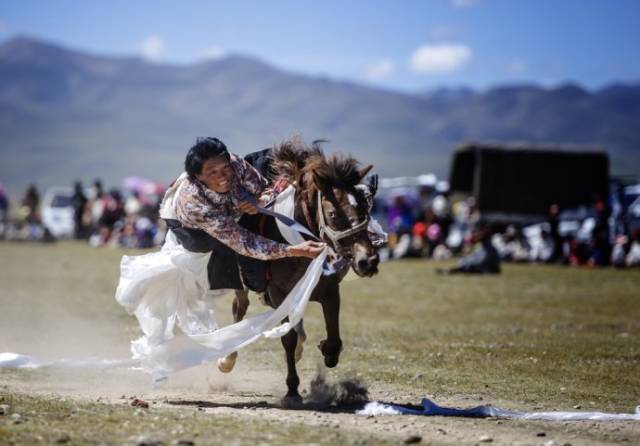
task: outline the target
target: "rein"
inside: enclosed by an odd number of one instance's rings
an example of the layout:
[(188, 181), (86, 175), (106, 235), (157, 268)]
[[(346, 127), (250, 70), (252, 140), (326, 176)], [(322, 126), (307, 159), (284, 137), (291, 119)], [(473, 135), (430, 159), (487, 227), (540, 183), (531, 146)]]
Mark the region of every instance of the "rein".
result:
[[(318, 190), (317, 194), (318, 214), (318, 224), (313, 220), (307, 201), (303, 199), (300, 202), (307, 225), (307, 228), (293, 219), (269, 209), (267, 209), (273, 205), (273, 201), (263, 207), (259, 206), (257, 200), (250, 194), (246, 193), (244, 199), (250, 202), (255, 206), (259, 213), (272, 216), (291, 228), (301, 233), (309, 236), (316, 241), (322, 241), (325, 235), (331, 242), (333, 252), (337, 255), (336, 260), (333, 265), (325, 267), (325, 274), (332, 274), (342, 269), (348, 265), (346, 257), (352, 256), (345, 256), (345, 251), (339, 241), (359, 233), (367, 229), (370, 221), (370, 216), (367, 214), (366, 218), (361, 222), (343, 231), (335, 230), (327, 225), (322, 208), (322, 193)], [(318, 237), (311, 231), (317, 227), (319, 235)]]

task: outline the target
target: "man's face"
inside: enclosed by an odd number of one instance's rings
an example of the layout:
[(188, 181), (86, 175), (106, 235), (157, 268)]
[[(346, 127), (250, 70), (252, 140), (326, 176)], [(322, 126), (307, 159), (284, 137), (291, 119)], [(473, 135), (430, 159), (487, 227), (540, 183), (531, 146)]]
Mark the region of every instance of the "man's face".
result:
[(198, 180), (205, 184), (209, 188), (218, 193), (225, 193), (229, 192), (231, 186), (233, 175), (233, 171), (229, 160), (223, 156), (220, 156), (206, 160), (203, 165), (202, 172), (196, 176)]

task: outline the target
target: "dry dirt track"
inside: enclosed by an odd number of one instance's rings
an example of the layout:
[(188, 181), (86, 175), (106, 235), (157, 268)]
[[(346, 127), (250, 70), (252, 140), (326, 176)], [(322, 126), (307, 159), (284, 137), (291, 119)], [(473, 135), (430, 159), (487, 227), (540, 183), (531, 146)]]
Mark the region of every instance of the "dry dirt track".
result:
[[(400, 444), (404, 443), (465, 445), (482, 444), (527, 445), (567, 445), (640, 444), (640, 422), (554, 422), (407, 416), (387, 416), (367, 417), (354, 414), (352, 407), (338, 407), (334, 405), (318, 410), (317, 406), (294, 409), (283, 409), (278, 395), (273, 393), (273, 388), (282, 388), (274, 381), (279, 381), (280, 373), (254, 373), (246, 363), (238, 365), (237, 376), (221, 375), (207, 367), (202, 367), (176, 379), (174, 383), (157, 390), (150, 389), (146, 376), (124, 372), (75, 373), (39, 372), (0, 374), (0, 383), (7, 390), (48, 398), (53, 394), (72, 402), (88, 402), (99, 411), (109, 411), (109, 406), (126, 407), (132, 417), (124, 421), (124, 430), (132, 423), (150, 423), (160, 414), (177, 411), (182, 419), (196, 417), (203, 426), (213, 419), (228, 419), (240, 429), (251, 429), (253, 422), (265, 423), (285, 431), (294, 427), (309, 432), (321, 430), (328, 444)], [(370, 390), (370, 399), (406, 403), (417, 403), (421, 397), (417, 392), (408, 390), (399, 396), (397, 389), (393, 391), (374, 385)], [(172, 433), (196, 439), (194, 444), (231, 444), (218, 438), (205, 438), (197, 433), (199, 429), (183, 430), (178, 422)], [(437, 399), (441, 405), (468, 407), (487, 403), (459, 396)], [(154, 430), (151, 426), (143, 437), (129, 436), (127, 443), (134, 444), (141, 439), (159, 438), (170, 444), (171, 436), (154, 435)], [(288, 444), (290, 439), (281, 440), (277, 429), (264, 437), (263, 444)], [(149, 403), (149, 409), (138, 409), (130, 406), (135, 397)], [(496, 405), (509, 408), (526, 408), (521, 404), (504, 401), (492, 401)], [(239, 437), (235, 444), (252, 444)], [(303, 386), (303, 395), (308, 396), (308, 386)], [(309, 441), (302, 438), (295, 444), (305, 444)], [(588, 406), (581, 410), (594, 410)]]

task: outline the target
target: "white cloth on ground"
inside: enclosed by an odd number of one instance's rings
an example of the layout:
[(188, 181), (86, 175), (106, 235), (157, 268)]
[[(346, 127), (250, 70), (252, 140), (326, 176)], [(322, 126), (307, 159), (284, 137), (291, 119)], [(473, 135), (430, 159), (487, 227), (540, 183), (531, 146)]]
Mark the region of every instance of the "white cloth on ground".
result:
[(0, 368), (24, 368), (28, 369), (51, 368), (70, 368), (93, 369), (106, 369), (122, 367), (134, 367), (138, 365), (138, 361), (130, 359), (118, 359), (112, 360), (95, 357), (75, 358), (66, 358), (54, 360), (40, 361), (31, 356), (19, 354), (11, 352), (2, 352), (0, 355)]

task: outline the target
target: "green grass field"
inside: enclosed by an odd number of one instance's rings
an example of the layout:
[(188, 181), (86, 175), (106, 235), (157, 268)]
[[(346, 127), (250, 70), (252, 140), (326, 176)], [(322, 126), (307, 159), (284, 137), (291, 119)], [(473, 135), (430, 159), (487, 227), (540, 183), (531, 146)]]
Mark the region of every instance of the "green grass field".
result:
[[(330, 372), (328, 377), (356, 376), (370, 387), (372, 397), (389, 401), (416, 402), (422, 396), (435, 397), (436, 401), (470, 405), (488, 402), (514, 409), (570, 410), (579, 405), (584, 410), (630, 412), (640, 401), (640, 270), (582, 269), (535, 265), (505, 265), (503, 275), (487, 277), (437, 276), (434, 270), (444, 264), (411, 259), (383, 264), (379, 276), (343, 283), (341, 324), (344, 349), (339, 366)], [(0, 350), (47, 356), (98, 353), (111, 357), (127, 355), (128, 342), (139, 335), (137, 324), (113, 299), (121, 251), (90, 248), (84, 244), (68, 242), (50, 245), (0, 243)], [(0, 370), (1, 402), (30, 415), (32, 421), (13, 425), (6, 415), (0, 417), (0, 443), (55, 442), (64, 430), (78, 443), (92, 443), (91, 438), (103, 438), (108, 443), (120, 443), (144, 431), (153, 431), (169, 442), (171, 421), (182, 416), (179, 408), (164, 408), (154, 417), (140, 417), (141, 422), (123, 427), (123, 421), (130, 419), (135, 410), (127, 405), (98, 403), (78, 391), (73, 398), (60, 400), (54, 372)], [(306, 422), (283, 424), (223, 415), (208, 419), (198, 412), (182, 427), (199, 438), (198, 444), (235, 432), (240, 443), (253, 444), (267, 430), (266, 442), (331, 444), (356, 441), (363, 433), (320, 425), (305, 429)], [(267, 400), (275, 400), (285, 392), (284, 378), (285, 368), (279, 341), (263, 340), (241, 352), (238, 373), (260, 371), (269, 378), (261, 388)], [(304, 388), (315, 373), (321, 357), (314, 347), (324, 335), (319, 305), (311, 304), (305, 322), (310, 340), (299, 368)], [(236, 382), (231, 391), (203, 379), (200, 386), (196, 379), (188, 389), (209, 388), (200, 398), (216, 402), (217, 392), (239, 400), (249, 390)], [(398, 441), (384, 432), (372, 436), (374, 443)], [(221, 311), (221, 319), (228, 323), (230, 298)], [(100, 379), (93, 381), (91, 395), (100, 395)], [(264, 311), (255, 297), (250, 312)], [(65, 389), (75, 388), (65, 381)], [(72, 417), (59, 416), (74, 412)]]

